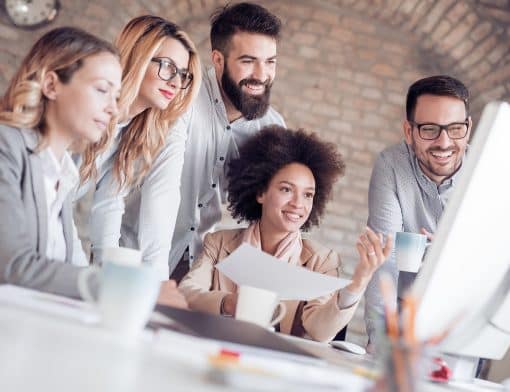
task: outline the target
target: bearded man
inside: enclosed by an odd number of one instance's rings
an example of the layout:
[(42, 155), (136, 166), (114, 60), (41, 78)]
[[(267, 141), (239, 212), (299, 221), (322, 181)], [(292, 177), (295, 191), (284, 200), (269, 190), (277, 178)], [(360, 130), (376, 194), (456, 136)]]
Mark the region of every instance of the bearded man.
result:
[(212, 67), (204, 72), (203, 82), (198, 96), (189, 112), (182, 118), (177, 126), (185, 126), (188, 132), (181, 183), (181, 201), (169, 256), (169, 266), (172, 278), (180, 281), (202, 249), (202, 237), (221, 219), (221, 205), (226, 199), (226, 185), (225, 171), (230, 160), (238, 157), (238, 150), (244, 141), (264, 127), (273, 124), (285, 126), (283, 119), (270, 105), (270, 93), (276, 71), (277, 43), (280, 36), (281, 20), (262, 6), (250, 3), (239, 3), (221, 8), (212, 17), (210, 37), (212, 50)]

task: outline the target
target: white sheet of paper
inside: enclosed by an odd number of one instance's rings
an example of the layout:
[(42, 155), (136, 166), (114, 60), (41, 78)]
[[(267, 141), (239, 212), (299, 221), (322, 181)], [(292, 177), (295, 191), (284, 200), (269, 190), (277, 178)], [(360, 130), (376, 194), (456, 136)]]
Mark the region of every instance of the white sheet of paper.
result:
[(0, 303), (4, 303), (21, 307), (48, 315), (55, 316), (76, 320), (86, 323), (94, 324), (99, 322), (99, 315), (97, 309), (89, 303), (65, 297), (7, 284), (8, 285), (0, 285)]
[(257, 249), (247, 244), (243, 244), (232, 253), (232, 254), (216, 265), (217, 269), (238, 285), (247, 285), (276, 292), (282, 300), (311, 300), (330, 293), (348, 285), (352, 281), (341, 278), (337, 278), (311, 271), (303, 267), (291, 265)]

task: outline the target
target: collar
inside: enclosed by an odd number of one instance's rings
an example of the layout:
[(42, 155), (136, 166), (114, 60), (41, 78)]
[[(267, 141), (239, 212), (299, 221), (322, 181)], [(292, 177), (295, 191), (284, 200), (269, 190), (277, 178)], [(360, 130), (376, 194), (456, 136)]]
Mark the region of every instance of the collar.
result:
[(212, 103), (218, 115), (228, 124), (228, 118), (225, 106), (218, 81), (216, 75), (215, 68), (211, 66), (208, 68), (206, 73), (209, 85), (210, 85), (212, 96)]
[(37, 153), (37, 154), (41, 159), (43, 173), (53, 182), (61, 182), (61, 188), (66, 193), (78, 184), (79, 180), (79, 173), (71, 157), (67, 151), (65, 151), (60, 163), (49, 146), (47, 147)]
[(229, 255), (239, 247), (242, 243), (242, 241), (243, 233), (245, 229), (244, 228), (242, 229), (236, 230), (232, 237), (228, 239), (227, 240), (224, 245), (225, 250)]
[(26, 128), (21, 128), (20, 131), (23, 138), (26, 146), (29, 151), (31, 152), (35, 152), (41, 140), (41, 134), (37, 131), (32, 129)]
[[(232, 237), (226, 240), (223, 246), (227, 254), (229, 255), (239, 247), (242, 243), (243, 234), (245, 229), (236, 230)], [(311, 259), (314, 254), (312, 250), (308, 248), (306, 239), (303, 239), (303, 245), (302, 250), (299, 261), (301, 266), (305, 265)]]
[(122, 133), (126, 127), (130, 124), (132, 119), (128, 120), (120, 123), (120, 121), (116, 126), (110, 142), (112, 144), (116, 143), (115, 144), (117, 147), (120, 142), (121, 137)]

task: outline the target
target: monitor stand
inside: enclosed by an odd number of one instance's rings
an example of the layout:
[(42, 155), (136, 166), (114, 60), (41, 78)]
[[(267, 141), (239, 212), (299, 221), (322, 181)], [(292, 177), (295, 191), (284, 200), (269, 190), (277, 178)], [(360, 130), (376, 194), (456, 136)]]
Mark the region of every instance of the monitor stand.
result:
[(452, 372), (452, 376), (451, 379), (457, 381), (472, 382), (475, 377), (479, 361), (479, 358), (466, 356), (457, 355), (449, 354), (442, 354), (441, 356), (445, 361)]
[(486, 390), (503, 391), (504, 387), (500, 384), (482, 379), (476, 378), (479, 358), (474, 357), (446, 354), (442, 354), (441, 356), (446, 362), (448, 366), (452, 371), (452, 375), (451, 379), (448, 383), (448, 385), (460, 391), (471, 391)]

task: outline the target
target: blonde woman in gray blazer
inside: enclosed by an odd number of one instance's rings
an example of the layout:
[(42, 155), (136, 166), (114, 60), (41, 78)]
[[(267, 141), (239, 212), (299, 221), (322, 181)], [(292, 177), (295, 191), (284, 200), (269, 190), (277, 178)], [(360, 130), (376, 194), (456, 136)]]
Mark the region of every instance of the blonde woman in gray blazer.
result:
[(87, 263), (78, 241), (72, 242), (77, 235), (72, 221), (71, 200), (80, 177), (67, 151), (72, 144), (98, 141), (117, 112), (117, 99), (121, 82), (121, 68), (116, 50), (112, 45), (80, 29), (64, 27), (49, 31), (36, 42), (17, 71), (0, 102), (0, 214), (2, 221), (0, 228), (0, 284), (10, 283), (63, 295), (78, 297), (77, 275)]

